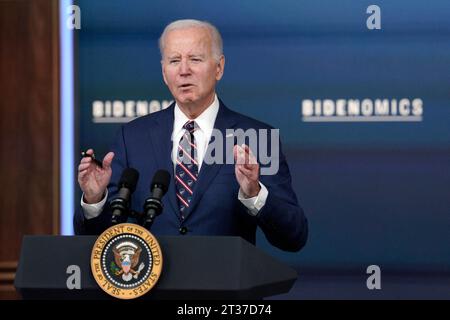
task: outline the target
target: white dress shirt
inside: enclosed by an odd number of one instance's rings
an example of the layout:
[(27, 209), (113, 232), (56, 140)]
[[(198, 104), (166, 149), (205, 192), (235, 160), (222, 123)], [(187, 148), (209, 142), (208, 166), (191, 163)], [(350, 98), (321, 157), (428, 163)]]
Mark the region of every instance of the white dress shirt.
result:
[[(200, 114), (197, 118), (193, 119), (188, 118), (181, 110), (177, 104), (175, 105), (174, 112), (174, 124), (172, 134), (172, 142), (173, 146), (172, 151), (172, 158), (175, 170), (177, 155), (178, 144), (185, 131), (183, 127), (186, 122), (194, 119), (199, 128), (193, 132), (197, 148), (198, 168), (200, 173), (203, 160), (205, 154), (211, 137), (215, 122), (219, 109), (219, 102), (216, 94), (212, 104)], [(260, 181), (259, 183), (261, 188), (259, 193), (257, 196), (250, 198), (245, 198), (240, 187), (238, 197), (241, 202), (248, 210), (249, 214), (256, 216), (261, 209), (265, 205), (268, 195), (268, 190)], [(81, 198), (81, 204), (86, 218), (91, 219), (97, 217), (101, 212), (106, 202), (108, 192), (107, 190), (104, 197), (99, 203), (93, 204), (88, 204), (83, 201), (84, 195)]]

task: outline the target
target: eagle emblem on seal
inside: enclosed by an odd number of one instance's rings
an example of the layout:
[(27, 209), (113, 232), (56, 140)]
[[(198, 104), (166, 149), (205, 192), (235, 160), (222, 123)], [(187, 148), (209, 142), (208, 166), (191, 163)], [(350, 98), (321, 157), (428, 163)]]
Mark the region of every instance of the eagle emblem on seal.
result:
[(114, 262), (111, 262), (111, 269), (112, 273), (116, 276), (121, 276), (122, 280), (128, 283), (132, 278), (137, 279), (141, 271), (145, 268), (145, 264), (142, 262), (139, 264), (142, 248), (136, 244), (130, 241), (126, 241), (120, 243), (113, 248), (114, 258)]

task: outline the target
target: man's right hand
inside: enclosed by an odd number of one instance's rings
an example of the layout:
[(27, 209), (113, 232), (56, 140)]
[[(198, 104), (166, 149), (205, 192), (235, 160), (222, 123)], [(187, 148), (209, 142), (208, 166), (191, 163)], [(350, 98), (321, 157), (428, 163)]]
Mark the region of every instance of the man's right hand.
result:
[[(78, 182), (84, 194), (84, 201), (89, 204), (101, 202), (111, 178), (112, 173), (111, 164), (114, 156), (114, 152), (109, 152), (104, 158), (102, 164), (103, 168), (101, 168), (95, 164), (91, 157), (85, 157), (81, 159), (78, 169)], [(93, 149), (89, 149), (86, 153), (92, 155), (94, 154)]]

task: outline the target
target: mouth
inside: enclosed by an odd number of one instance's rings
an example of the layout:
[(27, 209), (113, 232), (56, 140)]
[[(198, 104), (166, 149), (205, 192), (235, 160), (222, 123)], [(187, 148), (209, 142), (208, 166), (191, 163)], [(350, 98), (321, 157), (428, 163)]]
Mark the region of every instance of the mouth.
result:
[(183, 90), (184, 89), (189, 89), (193, 87), (195, 85), (188, 83), (187, 84), (183, 84), (180, 86), (178, 87)]

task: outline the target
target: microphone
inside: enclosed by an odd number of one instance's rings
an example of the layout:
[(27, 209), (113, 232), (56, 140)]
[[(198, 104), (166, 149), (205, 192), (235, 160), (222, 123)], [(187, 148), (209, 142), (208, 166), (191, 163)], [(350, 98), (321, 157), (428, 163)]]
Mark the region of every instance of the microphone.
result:
[(151, 197), (146, 200), (144, 204), (144, 215), (145, 219), (144, 226), (148, 229), (150, 229), (154, 219), (157, 215), (161, 214), (163, 207), (161, 200), (167, 191), (170, 183), (170, 175), (168, 171), (164, 170), (158, 170), (155, 174), (151, 183), (150, 188)]
[(129, 203), (131, 194), (135, 191), (138, 179), (139, 179), (139, 174), (137, 170), (132, 168), (127, 168), (123, 170), (118, 186), (119, 189), (117, 197), (110, 202), (110, 204), (112, 211), (112, 223), (117, 224), (122, 217), (124, 213), (128, 211)]

